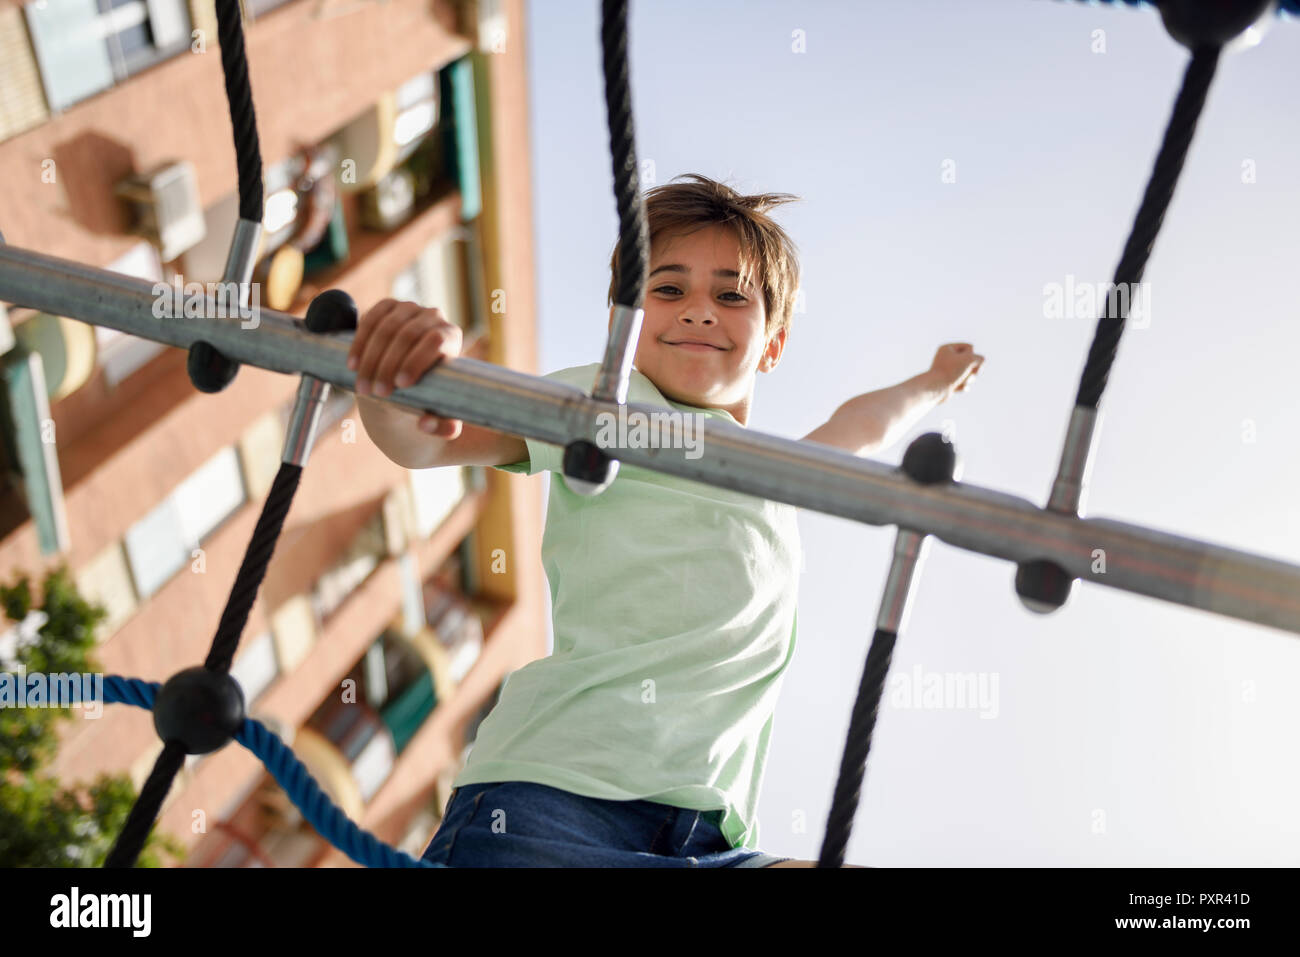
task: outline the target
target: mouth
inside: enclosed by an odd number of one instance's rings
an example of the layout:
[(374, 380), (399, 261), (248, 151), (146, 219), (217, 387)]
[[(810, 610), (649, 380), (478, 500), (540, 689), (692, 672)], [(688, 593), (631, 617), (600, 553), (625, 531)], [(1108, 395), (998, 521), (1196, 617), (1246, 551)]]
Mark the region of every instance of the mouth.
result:
[(692, 340), (682, 340), (674, 342), (668, 342), (665, 344), (690, 351), (725, 351), (722, 347), (700, 341)]

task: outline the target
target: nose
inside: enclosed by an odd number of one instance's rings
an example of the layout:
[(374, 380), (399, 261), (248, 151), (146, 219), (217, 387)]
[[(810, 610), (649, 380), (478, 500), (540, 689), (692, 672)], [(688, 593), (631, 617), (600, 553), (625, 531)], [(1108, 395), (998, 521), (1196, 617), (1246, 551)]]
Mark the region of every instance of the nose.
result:
[(714, 306), (711, 298), (711, 293), (706, 287), (696, 287), (683, 296), (678, 304), (679, 308), (677, 322), (689, 327), (700, 326), (711, 326), (716, 324), (716, 319), (712, 314)]

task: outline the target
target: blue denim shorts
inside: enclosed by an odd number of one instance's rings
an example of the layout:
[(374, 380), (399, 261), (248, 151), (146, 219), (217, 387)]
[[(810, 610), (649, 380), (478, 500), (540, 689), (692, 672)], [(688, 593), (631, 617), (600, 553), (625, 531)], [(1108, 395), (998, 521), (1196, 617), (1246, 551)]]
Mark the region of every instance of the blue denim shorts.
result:
[(513, 781), (470, 785), (453, 789), (441, 823), (422, 859), (429, 862), (455, 867), (764, 867), (788, 859), (745, 848), (731, 848), (718, 827), (723, 811), (697, 811), (644, 800), (609, 800), (589, 797), (537, 783)]

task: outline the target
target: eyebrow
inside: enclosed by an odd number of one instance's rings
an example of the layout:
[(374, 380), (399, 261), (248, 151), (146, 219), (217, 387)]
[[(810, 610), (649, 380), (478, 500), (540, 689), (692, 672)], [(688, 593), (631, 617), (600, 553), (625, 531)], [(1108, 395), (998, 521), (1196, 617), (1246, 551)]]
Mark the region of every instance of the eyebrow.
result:
[[(658, 267), (651, 272), (647, 278), (651, 278), (661, 272), (667, 272), (688, 273), (691, 271), (688, 267), (681, 264), (666, 264)], [(725, 278), (739, 278), (740, 274), (737, 270), (731, 269), (716, 269), (713, 274), (718, 277)]]

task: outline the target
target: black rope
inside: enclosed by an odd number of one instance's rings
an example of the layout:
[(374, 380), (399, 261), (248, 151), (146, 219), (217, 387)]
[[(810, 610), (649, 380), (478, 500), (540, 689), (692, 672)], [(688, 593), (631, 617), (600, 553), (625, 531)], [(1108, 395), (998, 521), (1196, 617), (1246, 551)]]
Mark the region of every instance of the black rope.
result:
[(643, 200), (640, 193), (629, 78), (627, 18), (628, 0), (604, 0), (602, 11), (602, 38), (606, 99), (616, 199), (620, 223), (616, 304), (637, 308), (641, 306), (649, 260), (649, 238)]
[[(302, 467), (283, 462), (268, 495), (230, 594), (204, 667), (213, 673), (227, 675), (300, 480)], [(237, 158), (240, 219), (260, 223), (264, 213), (262, 164), (238, 0), (217, 0), (216, 7), (223, 71)], [(133, 867), (184, 760), (188, 748), (180, 741), (168, 740), (164, 746), (106, 861), (105, 867)], [(191, 350), (191, 379), (195, 374), (194, 366), (225, 365), (227, 374), (212, 373), (207, 377), (224, 384), (230, 380), (235, 364), (204, 343), (197, 343), (207, 349)]]
[(230, 595), (204, 666), (211, 670), (228, 673), (241, 636), (300, 481), (302, 467), (292, 463), (282, 462), (266, 501)]
[[(216, 10), (224, 81), (234, 139), (238, 174), (239, 214), (241, 220), (261, 224), (264, 213), (264, 189), (262, 163), (246, 55), (239, 0), (216, 0)], [(239, 364), (226, 356), (209, 343), (200, 340), (191, 344), (187, 358), (187, 371), (194, 386), (204, 393), (216, 393), (227, 387), (237, 374)], [(235, 275), (228, 278), (242, 281), (243, 276)]]
[(263, 219), (263, 199), (264, 191), (261, 155), (248, 72), (239, 0), (217, 0), (216, 9), (223, 70), (237, 157), (240, 219), (261, 223)]
[[(1113, 286), (1130, 293), (1141, 280), (1180, 175), (1217, 66), (1221, 47), (1202, 47), (1194, 53), (1189, 63), (1143, 198), (1114, 276)], [(1131, 295), (1108, 295), (1083, 371), (1075, 405), (1096, 409), (1107, 384), (1127, 317)], [(1111, 306), (1117, 302), (1116, 315), (1112, 315)]]
[[(282, 463), (265, 503), (234, 584), (204, 666), (213, 672), (228, 673), (238, 644), (299, 484), (302, 467), (291, 463)], [(130, 867), (134, 865), (177, 774), (185, 761), (185, 747), (178, 742), (168, 741), (158, 758), (146, 783), (132, 808), (127, 821), (105, 863), (105, 867)]]
[(877, 629), (870, 646), (851, 717), (845, 748), (828, 818), (827, 827), (817, 867), (842, 867), (847, 845), (858, 807), (872, 738), (897, 636), (894, 632)]
[(170, 790), (176, 775), (185, 762), (185, 748), (179, 742), (171, 741), (166, 743), (130, 812), (128, 818), (104, 864), (104, 868), (126, 868), (133, 867), (143, 846), (159, 815), (163, 802)]
[[(299, 483), (301, 466), (283, 462), (269, 493), (223, 614), (204, 667), (217, 674), (228, 674), (245, 625)], [(237, 158), (240, 219), (261, 223), (263, 216), (263, 192), (262, 165), (238, 0), (217, 0), (216, 7), (223, 71)], [(186, 744), (168, 739), (105, 862), (105, 867), (133, 867), (187, 754)], [(188, 368), (194, 384), (207, 383), (206, 391), (214, 391), (229, 382), (237, 365), (201, 341), (191, 349)]]

